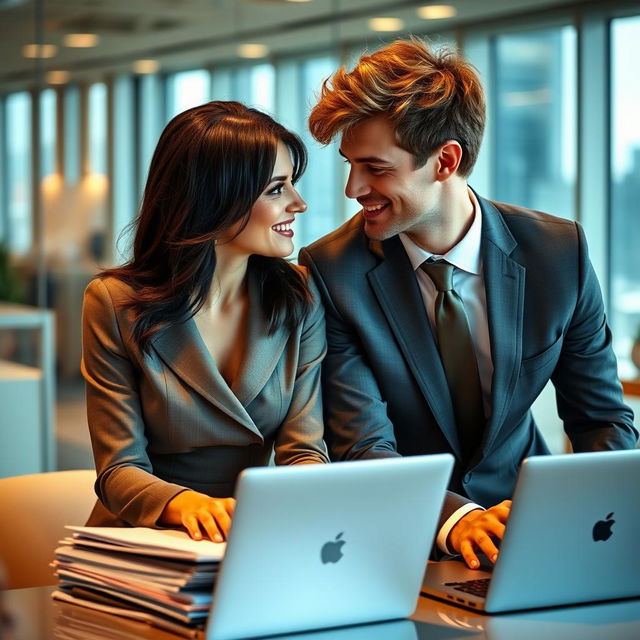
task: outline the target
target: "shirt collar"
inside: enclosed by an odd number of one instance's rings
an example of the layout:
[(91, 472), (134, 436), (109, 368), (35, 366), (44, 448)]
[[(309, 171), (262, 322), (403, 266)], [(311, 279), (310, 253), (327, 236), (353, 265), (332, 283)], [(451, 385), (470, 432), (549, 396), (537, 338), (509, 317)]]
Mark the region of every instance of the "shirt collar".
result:
[(474, 211), (474, 217), (471, 227), (462, 239), (444, 255), (433, 254), (420, 247), (405, 233), (398, 234), (414, 270), (418, 269), (421, 264), (429, 258), (443, 259), (460, 269), (478, 276), (481, 272), (481, 242), (482, 216), (479, 204), (472, 190), (468, 189), (469, 197), (472, 203)]

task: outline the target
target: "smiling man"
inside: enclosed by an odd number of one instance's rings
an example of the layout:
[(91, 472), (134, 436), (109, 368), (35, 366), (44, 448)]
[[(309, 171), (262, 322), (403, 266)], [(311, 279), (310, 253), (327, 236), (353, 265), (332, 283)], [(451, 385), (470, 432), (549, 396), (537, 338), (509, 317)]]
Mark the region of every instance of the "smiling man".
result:
[(361, 60), (351, 73), (341, 68), (326, 82), (308, 123), (315, 139), (326, 144), (340, 133), (340, 152), (349, 166), (346, 195), (357, 200), (363, 209), (338, 229), (300, 252), (300, 261), (312, 270), (326, 306), (328, 352), (323, 370), (326, 436), (334, 460), (450, 452), (457, 458), (436, 541), (441, 551), (461, 553), (470, 568), (478, 567), (478, 549), (495, 561), (507, 518), (519, 464), (527, 456), (549, 453), (531, 413), (531, 406), (550, 378), (556, 388), (559, 413), (575, 451), (632, 448), (637, 438), (631, 410), (624, 404), (600, 290), (588, 256), (583, 230), (576, 222), (481, 198), (467, 184), (481, 143), (486, 118), (483, 89), (474, 68), (452, 51), (433, 52), (420, 39), (396, 42)]

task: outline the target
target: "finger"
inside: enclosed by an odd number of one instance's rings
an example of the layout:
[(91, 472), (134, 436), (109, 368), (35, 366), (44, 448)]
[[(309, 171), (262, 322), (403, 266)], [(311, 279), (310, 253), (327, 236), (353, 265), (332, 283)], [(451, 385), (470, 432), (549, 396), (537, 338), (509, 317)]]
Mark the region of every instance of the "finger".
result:
[(194, 514), (190, 514), (182, 517), (182, 521), (183, 525), (187, 530), (190, 537), (195, 540), (201, 540), (202, 536), (198, 521)]
[(230, 516), (233, 516), (235, 510), (236, 504), (236, 500), (232, 498), (228, 498), (224, 500), (224, 505), (227, 512)]
[(483, 533), (476, 537), (476, 544), (489, 559), (492, 563), (496, 562), (498, 554), (498, 550), (497, 548), (489, 536)]
[(490, 519), (497, 522), (504, 524), (507, 522), (510, 512), (509, 508), (499, 506), (495, 506), (488, 510), (484, 514), (484, 518), (488, 520)]
[(460, 546), (460, 552), (465, 562), (469, 568), (473, 569), (477, 569), (480, 563), (475, 553), (472, 545), (470, 541), (466, 538), (461, 541)]
[(216, 502), (210, 509), (210, 513), (212, 514), (216, 521), (218, 527), (222, 534), (226, 538), (231, 525), (231, 519), (227, 511), (224, 506)]
[(479, 534), (486, 533), (499, 538), (502, 539), (506, 527), (502, 520), (494, 514), (490, 514), (486, 511), (482, 518), (480, 518), (473, 523), (474, 527), (474, 534), (470, 534), (473, 539), (478, 539)]
[(215, 519), (209, 511), (203, 511), (199, 513), (199, 520), (207, 535), (213, 542), (223, 542), (223, 537)]
[(506, 529), (505, 525), (498, 521), (492, 521), (494, 522), (489, 522), (485, 528), (485, 531), (489, 532), (492, 535), (501, 540), (504, 536), (504, 533)]

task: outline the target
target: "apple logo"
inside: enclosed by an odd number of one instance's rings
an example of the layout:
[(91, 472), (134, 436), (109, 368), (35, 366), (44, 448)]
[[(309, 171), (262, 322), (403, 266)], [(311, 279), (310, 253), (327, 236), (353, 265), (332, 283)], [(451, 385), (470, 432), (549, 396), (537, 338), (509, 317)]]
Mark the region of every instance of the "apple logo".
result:
[(608, 540), (612, 533), (611, 528), (615, 521), (612, 517), (613, 515), (613, 511), (607, 515), (605, 520), (601, 520), (596, 522), (593, 528), (592, 534), (594, 542), (600, 540), (604, 541)]
[(336, 563), (343, 557), (342, 548), (346, 541), (341, 539), (344, 532), (340, 532), (333, 541), (326, 542), (321, 549), (321, 559), (323, 564), (332, 563)]

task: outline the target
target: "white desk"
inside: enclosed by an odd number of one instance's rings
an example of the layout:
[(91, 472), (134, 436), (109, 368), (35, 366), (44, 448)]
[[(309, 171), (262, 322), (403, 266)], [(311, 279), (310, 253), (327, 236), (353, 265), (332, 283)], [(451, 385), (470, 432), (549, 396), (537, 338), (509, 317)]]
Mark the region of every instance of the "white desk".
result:
[[(41, 421), (40, 429), (41, 453), (41, 467), (38, 471), (54, 471), (56, 466), (55, 449), (54, 404), (55, 392), (54, 318), (53, 311), (17, 304), (0, 303), (0, 331), (4, 329), (25, 329), (39, 331), (37, 365), (42, 373), (42, 381), (39, 397)], [(18, 428), (20, 425), (4, 425), (0, 407), (0, 424), (4, 428)]]

